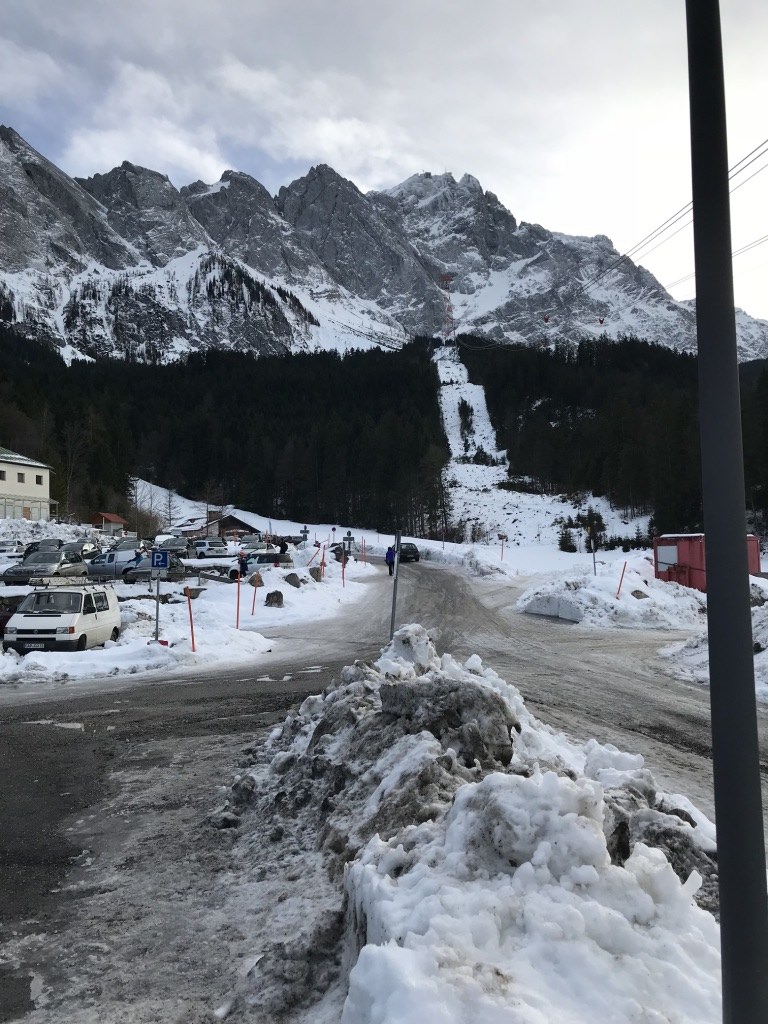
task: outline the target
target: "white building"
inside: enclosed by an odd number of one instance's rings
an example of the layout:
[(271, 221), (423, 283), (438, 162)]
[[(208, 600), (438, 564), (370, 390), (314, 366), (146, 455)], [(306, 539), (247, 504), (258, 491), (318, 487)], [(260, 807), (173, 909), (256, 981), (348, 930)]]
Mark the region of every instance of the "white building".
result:
[(57, 514), (58, 503), (50, 499), (50, 481), (51, 467), (46, 464), (0, 447), (0, 518), (24, 518), (32, 520), (50, 519)]

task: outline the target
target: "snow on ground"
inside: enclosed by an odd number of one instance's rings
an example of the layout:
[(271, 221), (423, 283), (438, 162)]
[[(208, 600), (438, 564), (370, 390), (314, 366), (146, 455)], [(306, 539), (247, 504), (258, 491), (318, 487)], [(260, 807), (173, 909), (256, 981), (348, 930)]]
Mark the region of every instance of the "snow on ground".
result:
[[(326, 574), (320, 587), (303, 571), (299, 590), (283, 582), (285, 574), (270, 568), (263, 573), (268, 590), (280, 589), (285, 601), (283, 609), (263, 609), (263, 592), (258, 596), (252, 616), (253, 590), (247, 585), (242, 588), (240, 626), (236, 628), (236, 589), (227, 583), (209, 583), (192, 605), (197, 651), (191, 652), (188, 608), (181, 584), (162, 583), (161, 592), (170, 603), (161, 605), (161, 638), (170, 642), (168, 647), (147, 643), (154, 638), (154, 602), (145, 586), (116, 583), (125, 629), (117, 644), (108, 643), (104, 649), (62, 654), (50, 652), (31, 653), (22, 658), (10, 651), (0, 656), (0, 682), (69, 680), (128, 672), (181, 671), (213, 661), (229, 664), (245, 661), (270, 645), (258, 629), (268, 620), (270, 627), (338, 615), (347, 602), (356, 601), (361, 578), (374, 571), (367, 556), (382, 556), (393, 538), (373, 531), (323, 524), (310, 526), (308, 546), (292, 552), (297, 571), (311, 562), (317, 566), (329, 545), (351, 532), (353, 554), (342, 585), (340, 565), (326, 553)], [(462, 545), (413, 537), (424, 561), (440, 563), (498, 582), (507, 577), (533, 577), (534, 581), (517, 601), (519, 611), (563, 618), (583, 628), (628, 628), (690, 631), (690, 639), (664, 649), (671, 668), (681, 679), (708, 684), (708, 651), (706, 635), (706, 596), (692, 589), (654, 579), (651, 552), (598, 551), (595, 557), (586, 552), (560, 552), (554, 539), (545, 544), (536, 533), (536, 515), (523, 521), (526, 544), (510, 544), (493, 537)], [(754, 639), (761, 649), (754, 654), (757, 699), (768, 702), (768, 612), (761, 605), (768, 597), (768, 582), (752, 577)], [(60, 536), (64, 541), (84, 536), (88, 528), (51, 523), (30, 523), (24, 520), (0, 520), (0, 539), (11, 537), (26, 541), (42, 536)], [(305, 524), (270, 518), (236, 509), (234, 513), (261, 530), (279, 535), (298, 535)], [(139, 488), (155, 508), (168, 501), (168, 492), (139, 480)], [(199, 504), (173, 494), (172, 499), (182, 519), (199, 513)], [(211, 568), (204, 560), (186, 560), (190, 568)], [(8, 587), (1, 594), (25, 594), (29, 588)], [(0, 562), (0, 572), (10, 562)]]
[[(260, 631), (303, 621), (317, 621), (338, 614), (342, 607), (359, 599), (364, 576), (377, 572), (371, 564), (354, 558), (346, 564), (343, 581), (341, 565), (333, 558), (326, 562), (322, 581), (316, 582), (307, 570), (311, 558), (316, 566), (321, 557), (313, 547), (293, 552), (294, 571), (265, 566), (260, 573), (264, 585), (256, 588), (245, 582), (240, 586), (240, 604), (238, 617), (238, 585), (202, 579), (200, 595), (189, 602), (184, 594), (185, 583), (160, 582), (159, 638), (163, 643), (155, 643), (156, 617), (155, 585), (113, 583), (120, 602), (122, 632), (119, 640), (84, 652), (33, 651), (22, 656), (10, 650), (0, 655), (0, 683), (52, 685), (89, 678), (160, 671), (174, 673), (223, 665), (246, 663), (273, 645)], [(283, 607), (265, 607), (265, 594), (277, 591), (283, 596)], [(29, 593), (30, 587), (4, 587), (8, 596)], [(187, 564), (205, 571), (211, 565), (190, 560)], [(192, 650), (190, 609), (192, 614), (196, 650)], [(196, 582), (194, 575), (185, 582), (194, 590)], [(292, 575), (297, 587), (286, 580)]]
[(629, 628), (689, 629), (698, 630), (706, 627), (706, 596), (699, 591), (655, 579), (652, 556), (645, 553), (628, 555), (624, 554), (607, 563), (602, 560), (587, 572), (560, 573), (553, 579), (530, 588), (517, 600), (519, 610), (533, 614), (548, 615), (594, 627), (607, 628), (614, 626)]
[[(557, 545), (562, 521), (590, 507), (601, 514), (609, 536), (633, 537), (637, 529), (647, 534), (648, 516), (631, 519), (622, 515), (603, 498), (584, 495), (573, 501), (562, 496), (531, 494), (503, 489), (499, 485), (509, 480), (506, 453), (497, 449), (495, 433), (488, 414), (483, 387), (469, 383), (467, 371), (456, 347), (446, 345), (436, 351), (434, 356), (440, 381), (440, 400), (442, 419), (451, 454), (450, 460), (444, 472), (444, 481), (452, 507), (452, 519), (465, 524), (465, 539), (475, 536), (497, 540), (500, 533), (506, 535), (510, 546)], [(459, 408), (462, 399), (472, 408), (471, 424), (463, 432)], [(481, 451), (492, 460), (491, 466), (472, 461)], [(577, 530), (575, 540), (582, 542)]]
[[(237, 1006), (257, 1006), (277, 1019), (299, 999), (306, 1008), (302, 1024), (399, 1024), (410, 1021), (533, 1024), (560, 1017), (580, 1024), (595, 1020), (704, 1022), (719, 1020), (719, 954), (713, 824), (685, 796), (660, 793), (641, 757), (592, 740), (581, 745), (531, 717), (517, 691), (474, 656), (461, 665), (448, 653), (438, 656), (420, 625), (404, 626), (373, 667), (355, 663), (325, 693), (308, 699), (252, 756), (211, 821), (240, 827), (236, 853), (240, 897), (271, 906), (270, 927), (257, 935), (260, 954), (219, 1009), (222, 1020)], [(266, 642), (259, 628), (335, 615), (357, 597), (367, 575), (382, 571), (366, 555), (381, 555), (392, 537), (354, 530), (356, 555), (341, 584), (341, 566), (331, 559), (322, 582), (311, 580), (306, 565), (322, 558), (322, 546), (347, 530), (312, 526), (309, 546), (294, 553), (300, 585), (292, 588), (281, 569), (265, 571), (265, 588), (242, 587), (239, 630), (236, 621), (236, 585), (206, 581), (192, 605), (198, 651), (192, 653), (186, 600), (179, 584), (161, 584), (160, 635), (169, 646), (153, 644), (155, 603), (147, 586), (117, 584), (125, 628), (119, 642), (82, 653), (4, 653), (0, 659), (0, 681), (12, 686), (49, 685), (118, 673), (187, 672), (191, 667), (248, 662)], [(502, 546), (500, 541), (452, 544), (415, 538), (424, 560), (444, 563), (496, 586), (523, 574), (530, 584), (518, 603), (522, 612), (567, 613), (577, 630), (643, 627), (687, 631), (691, 638), (668, 652), (680, 671), (705, 682), (704, 594), (654, 580), (647, 553), (565, 553), (529, 536), (527, 544)], [(754, 580), (755, 640), (768, 647), (768, 587)], [(28, 530), (70, 537), (75, 528), (1, 523), (0, 538)], [(276, 588), (284, 595), (284, 609), (264, 608), (264, 594)], [(263, 521), (265, 530), (294, 534), (303, 524)], [(758, 694), (766, 695), (767, 652), (760, 652)]]
[(303, 703), (236, 778), (229, 799), (217, 813), (239, 820), (245, 899), (271, 898), (278, 865), (292, 864), (296, 883), (274, 908), (273, 933), (260, 945), (261, 959), (231, 994), (226, 1008), (259, 1007), (265, 1018), (278, 1019), (301, 999), (305, 1024), (405, 1024), (424, 1021), (437, 1024), (538, 1024), (560, 1018), (571, 1022), (671, 1020), (703, 1024), (720, 1020), (719, 927), (710, 912), (716, 890), (713, 825), (683, 798), (660, 794), (642, 759), (594, 741), (577, 745), (530, 715), (518, 691), (472, 655), (463, 665), (448, 654), (438, 655), (422, 626), (403, 626), (373, 666), (358, 663), (345, 669), (339, 682)]

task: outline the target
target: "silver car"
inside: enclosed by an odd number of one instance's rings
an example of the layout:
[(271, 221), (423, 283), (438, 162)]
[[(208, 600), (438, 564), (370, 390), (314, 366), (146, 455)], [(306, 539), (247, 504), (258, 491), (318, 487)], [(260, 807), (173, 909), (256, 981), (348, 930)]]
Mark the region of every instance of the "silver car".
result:
[(98, 579), (113, 579), (121, 577), (124, 569), (130, 564), (136, 564), (143, 555), (143, 550), (131, 548), (104, 552), (86, 562), (87, 574)]
[(26, 585), (33, 579), (54, 576), (87, 576), (86, 564), (80, 555), (73, 551), (69, 552), (60, 550), (38, 550), (27, 556), (21, 563), (8, 567), (2, 574), (2, 580), (7, 585)]

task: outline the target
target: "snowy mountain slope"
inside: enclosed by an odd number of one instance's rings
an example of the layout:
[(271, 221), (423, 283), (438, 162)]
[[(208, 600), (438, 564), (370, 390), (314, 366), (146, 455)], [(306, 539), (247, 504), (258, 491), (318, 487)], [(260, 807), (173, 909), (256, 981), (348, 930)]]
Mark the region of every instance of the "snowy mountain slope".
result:
[[(406, 231), (424, 257), (439, 265), (442, 273), (453, 275), (450, 288), (456, 332), (479, 333), (507, 342), (552, 341), (560, 337), (634, 334), (684, 351), (695, 348), (695, 315), (688, 307), (673, 300), (649, 272), (627, 260), (608, 270), (620, 257), (608, 238), (601, 235), (590, 238), (569, 236), (548, 231), (538, 225), (520, 223), (470, 174), (456, 181), (451, 174), (436, 175), (418, 174), (385, 193), (399, 205)], [(757, 331), (768, 342), (768, 324)], [(757, 339), (750, 338), (749, 351)]]
[[(364, 194), (330, 167), (319, 165), (272, 197), (252, 176), (229, 170), (212, 186), (199, 181), (177, 190), (164, 174), (128, 163), (86, 179), (70, 179), (8, 127), (0, 130), (0, 315), (29, 333), (53, 337), (68, 354), (173, 360), (192, 348), (218, 347), (263, 353), (383, 345), (397, 348), (410, 335), (439, 333), (445, 322), (447, 292), (442, 286), (448, 278), (456, 331), (482, 334), (504, 343), (552, 344), (560, 338), (636, 335), (679, 350), (695, 349), (695, 313), (690, 303), (675, 302), (649, 272), (620, 257), (606, 236), (572, 237), (520, 222), (471, 176), (416, 174), (392, 190)], [(768, 357), (768, 323), (739, 311), (736, 323), (742, 360)], [(189, 281), (205, 277), (210, 263), (222, 267), (223, 288), (208, 281), (204, 292), (183, 292)], [(275, 294), (281, 314), (259, 307), (254, 316), (253, 293)], [(128, 298), (116, 313), (114, 296), (122, 290)]]
[[(444, 472), (444, 484), (450, 498), (452, 522), (464, 524), (465, 541), (488, 538), (494, 541), (503, 533), (510, 545), (557, 544), (561, 522), (581, 510), (569, 497), (533, 494), (505, 489), (501, 485), (508, 481), (508, 465), (505, 452), (497, 449), (495, 433), (488, 414), (483, 387), (469, 383), (467, 372), (454, 345), (436, 349), (435, 360), (440, 381), (440, 401), (443, 424), (452, 457)], [(632, 536), (638, 526), (643, 534), (647, 532), (648, 518), (626, 519), (603, 498), (583, 495), (584, 511), (588, 505), (601, 514), (609, 535)], [(459, 406), (463, 401), (470, 409), (469, 426), (463, 427)]]

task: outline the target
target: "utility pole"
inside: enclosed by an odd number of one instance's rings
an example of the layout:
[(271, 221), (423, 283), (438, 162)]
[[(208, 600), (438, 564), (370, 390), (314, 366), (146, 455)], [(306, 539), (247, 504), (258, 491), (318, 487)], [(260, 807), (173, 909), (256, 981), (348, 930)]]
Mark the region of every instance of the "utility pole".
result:
[(393, 588), (392, 605), (390, 629), (390, 642), (393, 638), (395, 628), (396, 614), (397, 592), (398, 574), (400, 558), (401, 534), (400, 530), (396, 531), (395, 546), (395, 554), (394, 571)]
[(712, 743), (719, 882), (724, 1024), (764, 1024), (768, 1019), (768, 905), (747, 558), (745, 494), (733, 287), (724, 83), (719, 0), (686, 0), (699, 382), (699, 407), (706, 558)]

